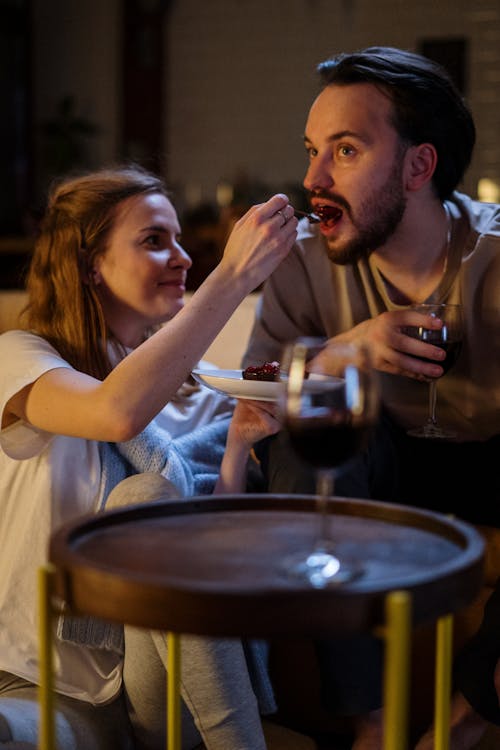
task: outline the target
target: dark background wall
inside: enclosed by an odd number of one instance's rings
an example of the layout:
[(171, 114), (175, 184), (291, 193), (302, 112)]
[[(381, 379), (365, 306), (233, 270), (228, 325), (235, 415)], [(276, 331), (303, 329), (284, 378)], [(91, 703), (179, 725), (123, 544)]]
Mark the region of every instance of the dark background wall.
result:
[(37, 219), (44, 203), (47, 186), (55, 176), (77, 168), (92, 168), (130, 157), (165, 175), (196, 251), (209, 253), (222, 242), (227, 209), (263, 198), (276, 189), (287, 189), (297, 203), (301, 200), (301, 181), (305, 165), (302, 136), (307, 110), (317, 91), (315, 65), (330, 54), (373, 44), (386, 44), (422, 51), (446, 64), (463, 90), (477, 119), (478, 137), (477, 152), (462, 188), (471, 194), (498, 200), (500, 181), (500, 9), (499, 0), (421, 0), (418, 4), (395, 0), (108, 0), (0, 0), (0, 97), (3, 113), (0, 122), (0, 286), (19, 284), (19, 268), (28, 256)]

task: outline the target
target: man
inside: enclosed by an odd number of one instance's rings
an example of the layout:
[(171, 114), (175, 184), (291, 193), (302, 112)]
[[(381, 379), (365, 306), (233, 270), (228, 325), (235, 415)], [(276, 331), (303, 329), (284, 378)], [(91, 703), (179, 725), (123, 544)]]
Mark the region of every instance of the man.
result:
[[(308, 114), (304, 140), (310, 163), (303, 183), (321, 222), (315, 225), (301, 222), (296, 247), (266, 283), (243, 366), (280, 358), (283, 343), (300, 335), (322, 335), (339, 340), (369, 342), (380, 377), (383, 409), (381, 421), (367, 455), (337, 481), (337, 494), (409, 503), (456, 515), (477, 524), (499, 526), (500, 474), (498, 467), (500, 440), (500, 206), (478, 203), (455, 191), (469, 164), (476, 139), (472, 115), (444, 69), (427, 59), (399, 49), (373, 47), (354, 54), (341, 54), (318, 65), (322, 87)], [(428, 405), (428, 380), (442, 376), (443, 351), (403, 334), (405, 325), (441, 326), (441, 320), (419, 317), (408, 305), (425, 302), (462, 304), (464, 317), (464, 340), (458, 362), (438, 383), (439, 422), (453, 428), (459, 439), (450, 443), (409, 437), (406, 430), (426, 422)], [(314, 487), (310, 471), (291, 460), (286, 435), (282, 434), (260, 446), (260, 457), (272, 492), (312, 492)], [(333, 664), (345, 654), (330, 643), (322, 654), (322, 661)], [(375, 700), (373, 686), (368, 686), (360, 707), (371, 709)], [(378, 746), (359, 738), (356, 750)], [(353, 671), (356, 659), (343, 668)], [(356, 666), (362, 670), (365, 653)]]

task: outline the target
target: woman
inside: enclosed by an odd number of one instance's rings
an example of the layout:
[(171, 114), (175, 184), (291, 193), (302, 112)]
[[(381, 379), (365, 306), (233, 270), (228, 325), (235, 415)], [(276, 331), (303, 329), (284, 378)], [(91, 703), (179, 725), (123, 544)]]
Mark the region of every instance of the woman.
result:
[[(242, 299), (269, 275), (290, 250), (296, 235), (296, 219), (285, 195), (277, 194), (265, 203), (253, 207), (235, 225), (219, 264), (185, 306), (183, 298), (190, 259), (180, 244), (180, 226), (161, 180), (133, 166), (106, 170), (64, 181), (52, 191), (26, 282), (29, 296), (24, 329), (0, 335), (0, 392), (1, 396), (0, 471), (2, 580), (0, 594), (0, 692), (37, 682), (36, 569), (45, 560), (48, 537), (56, 526), (80, 514), (102, 508), (112, 487), (108, 447), (129, 446), (153, 428), (165, 434), (165, 475), (173, 463), (188, 488), (196, 487), (196, 477), (174, 438), (192, 431), (194, 423), (210, 428), (229, 411), (227, 402), (202, 392), (178, 393), (190, 372)], [(187, 674), (193, 674), (185, 694), (206, 747), (253, 749), (265, 746), (254, 699), (244, 667), (241, 643), (195, 639), (183, 648)], [(70, 702), (97, 708), (102, 724), (120, 699), (123, 658), (113, 640), (92, 648), (78, 645), (60, 633), (56, 648), (56, 690)], [(227, 444), (216, 486), (218, 492), (243, 490), (248, 453), (254, 441), (277, 430), (277, 422), (265, 409), (238, 404), (229, 428)], [(141, 703), (143, 666), (135, 655), (145, 645), (133, 636), (125, 651), (133, 665), (127, 669), (132, 714), (139, 747), (156, 747), (163, 720)], [(226, 677), (244, 685), (236, 707), (226, 710)], [(204, 683), (198, 678), (208, 660), (214, 666)], [(163, 643), (149, 641), (156, 656), (164, 658)], [(192, 746), (201, 740), (197, 732), (190, 732)], [(220, 666), (222, 689), (219, 700), (217, 675)], [(210, 692), (210, 711), (204, 704), (206, 691)]]

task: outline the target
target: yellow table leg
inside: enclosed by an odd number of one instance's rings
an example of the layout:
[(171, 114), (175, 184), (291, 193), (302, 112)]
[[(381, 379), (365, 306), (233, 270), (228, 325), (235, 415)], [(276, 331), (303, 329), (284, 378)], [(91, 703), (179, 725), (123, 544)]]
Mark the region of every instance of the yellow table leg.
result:
[(181, 669), (180, 635), (170, 632), (167, 635), (167, 750), (181, 750), (181, 700), (180, 691)]
[(452, 653), (453, 615), (447, 615), (438, 619), (437, 626), (435, 692), (435, 714), (434, 718), (435, 730), (435, 750), (449, 750), (450, 732), (450, 711), (451, 689)]
[(40, 750), (55, 750), (55, 737), (53, 675), (52, 626), (52, 607), (51, 603), (53, 586), (54, 570), (53, 565), (47, 565), (39, 569), (38, 578), (39, 635), (40, 684), (39, 689), (40, 725), (38, 746)]
[(402, 591), (397, 591), (387, 595), (386, 600), (385, 659), (384, 676), (384, 739), (383, 746), (384, 750), (405, 750), (408, 746), (408, 714), (409, 698), (411, 615), (411, 599), (409, 593)]

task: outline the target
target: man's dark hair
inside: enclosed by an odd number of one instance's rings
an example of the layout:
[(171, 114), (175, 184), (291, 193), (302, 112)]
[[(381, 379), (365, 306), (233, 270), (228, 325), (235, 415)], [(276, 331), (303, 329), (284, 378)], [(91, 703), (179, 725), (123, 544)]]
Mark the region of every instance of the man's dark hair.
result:
[(436, 149), (439, 160), (432, 180), (440, 200), (447, 199), (461, 180), (470, 162), (475, 141), (475, 128), (472, 115), (461, 94), (445, 69), (430, 59), (414, 53), (389, 47), (371, 47), (354, 53), (341, 53), (319, 64), (317, 69), (323, 85), (346, 85), (360, 83), (372, 83), (390, 98), (394, 106), (393, 125), (403, 140), (412, 144), (431, 143)]

